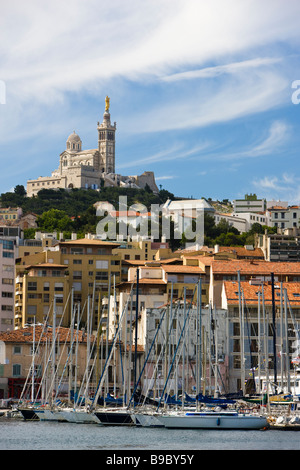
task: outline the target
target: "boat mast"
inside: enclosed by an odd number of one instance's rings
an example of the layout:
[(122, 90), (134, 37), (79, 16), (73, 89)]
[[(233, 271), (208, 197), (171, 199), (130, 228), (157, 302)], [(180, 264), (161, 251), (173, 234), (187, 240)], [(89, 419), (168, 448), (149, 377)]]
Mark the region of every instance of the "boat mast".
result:
[(73, 344), (74, 324), (75, 312), (72, 310), (74, 309), (73, 302), (74, 287), (72, 285), (71, 294), (71, 305), (70, 307), (71, 311), (70, 338), (70, 348), (71, 348), (70, 352), (69, 373), (69, 406), (71, 406), (71, 392), (73, 385), (72, 381), (73, 377)]
[[(198, 283), (197, 296), (197, 305), (196, 328), (196, 392), (197, 394), (201, 393), (202, 367), (202, 356), (201, 352), (202, 346), (202, 317), (201, 313), (202, 305), (202, 279), (200, 278)], [(198, 406), (198, 400), (197, 403)]]
[(284, 374), (283, 373), (283, 352), (284, 348), (283, 343), (283, 285), (281, 281), (280, 286), (280, 367), (281, 371), (280, 373), (281, 381), (280, 379), (281, 387), (281, 391), (285, 390), (284, 389), (284, 385), (283, 378)]
[(31, 396), (31, 400), (33, 404), (34, 398), (34, 384), (35, 366), (35, 318), (34, 316), (33, 329), (33, 337), (32, 356), (32, 379)]
[[(107, 312), (106, 329), (106, 356), (105, 354), (106, 359), (108, 358), (108, 354), (109, 336), (109, 329), (110, 309), (110, 303), (111, 283), (111, 274), (109, 274), (108, 296)], [(105, 397), (109, 391), (109, 374), (106, 375), (105, 386)], [(104, 408), (106, 403), (106, 402), (104, 398)]]
[(271, 273), (272, 294), (272, 323), (273, 343), (273, 360), (274, 376), (275, 390), (275, 394), (277, 394), (277, 367), (276, 346), (276, 322), (275, 301), (275, 296), (274, 277), (274, 273)]
[(240, 356), (241, 378), (241, 386), (243, 394), (244, 396), (245, 394), (245, 371), (244, 366), (245, 368), (244, 353), (244, 332), (243, 311), (243, 306), (241, 296), (240, 275), (240, 271), (237, 271), (238, 279), (238, 289), (239, 305), (239, 309), (240, 331)]
[(137, 351), (138, 331), (138, 326), (139, 306), (139, 268), (137, 268), (137, 273), (136, 271), (137, 276), (136, 283), (136, 312), (135, 331), (135, 348), (134, 367), (134, 387), (136, 383), (137, 373)]
[(284, 307), (285, 327), (285, 354), (286, 364), (287, 384), (287, 392), (290, 393), (291, 389), (290, 379), (289, 360), (289, 352), (288, 333), (288, 327), (287, 308), (287, 290), (285, 287), (284, 292)]
[(258, 392), (260, 395), (261, 391), (261, 321), (260, 302), (261, 293), (259, 290), (258, 295)]
[(54, 384), (55, 378), (55, 373), (56, 353), (55, 349), (56, 335), (56, 297), (54, 294), (53, 314), (52, 338), (52, 378), (51, 382), (52, 386), (51, 395), (51, 406), (53, 406), (53, 400), (55, 389), (55, 382)]

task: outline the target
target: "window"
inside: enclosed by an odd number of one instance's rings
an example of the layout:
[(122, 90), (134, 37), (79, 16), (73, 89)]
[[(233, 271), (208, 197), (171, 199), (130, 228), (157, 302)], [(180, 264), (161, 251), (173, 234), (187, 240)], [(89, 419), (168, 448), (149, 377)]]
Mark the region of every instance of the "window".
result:
[(108, 269), (108, 261), (106, 260), (96, 260), (96, 268), (99, 269)]
[(63, 275), (62, 272), (63, 271), (53, 270), (52, 273), (52, 277), (61, 277)]
[(63, 294), (57, 294), (55, 295), (56, 301), (56, 303), (63, 303)]
[(37, 282), (28, 282), (28, 291), (32, 291), (37, 289)]
[(49, 291), (50, 287), (50, 286), (49, 282), (45, 282), (44, 285), (44, 291)]
[(96, 280), (108, 280), (108, 272), (96, 272)]
[(73, 271), (73, 279), (82, 279), (82, 271)]
[(80, 282), (77, 282), (73, 283), (74, 292), (75, 291), (81, 291), (82, 289), (82, 283)]
[(5, 272), (9, 272), (14, 273), (14, 266), (12, 265), (3, 265), (3, 271)]
[(59, 292), (63, 291), (63, 283), (55, 283), (55, 289), (54, 287), (55, 292)]
[(36, 315), (37, 311), (37, 305), (28, 305), (27, 310), (27, 314), (30, 315)]
[(2, 297), (5, 298), (11, 298), (13, 297), (13, 293), (11, 292), (2, 292)]
[(13, 347), (13, 354), (20, 355), (22, 351), (22, 349), (20, 345), (17, 345)]
[(20, 377), (21, 375), (21, 365), (19, 364), (13, 364), (13, 377)]
[(73, 262), (73, 264), (82, 264), (82, 260), (80, 259), (74, 259)]
[(71, 248), (71, 254), (83, 254), (83, 248), (75, 247), (77, 248)]
[(47, 275), (47, 271), (45, 270), (38, 270), (38, 276), (41, 277), (45, 277)]
[(9, 305), (2, 305), (1, 308), (2, 311), (13, 311), (13, 306)]
[(7, 278), (3, 278), (2, 280), (2, 284), (7, 284), (12, 285), (13, 283), (13, 279)]
[(88, 260), (88, 264), (91, 265), (93, 264), (93, 259), (89, 259), (91, 260)]

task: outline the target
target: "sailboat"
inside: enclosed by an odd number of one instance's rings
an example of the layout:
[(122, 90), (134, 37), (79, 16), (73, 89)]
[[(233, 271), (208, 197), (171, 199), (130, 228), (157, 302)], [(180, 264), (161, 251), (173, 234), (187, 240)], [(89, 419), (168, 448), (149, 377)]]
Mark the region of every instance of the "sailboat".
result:
[(158, 421), (166, 428), (205, 429), (250, 429), (254, 430), (267, 429), (269, 425), (266, 417), (257, 415), (240, 413), (234, 410), (230, 411), (208, 410), (210, 411), (190, 412), (176, 412), (165, 414), (158, 414), (157, 417)]
[[(96, 407), (99, 401), (100, 394), (103, 388), (104, 382), (107, 377), (109, 365), (116, 351), (115, 351), (117, 342), (120, 336), (124, 315), (127, 311), (129, 299), (132, 299), (133, 287), (134, 283), (132, 283), (130, 294), (120, 316), (118, 324), (115, 328), (114, 337), (109, 351), (107, 355), (106, 360), (91, 406), (91, 410), (96, 417), (99, 423), (105, 425), (109, 425), (116, 426), (114, 425), (134, 426), (135, 424), (131, 417), (131, 415), (125, 402), (126, 394), (124, 394), (124, 398), (118, 401), (115, 397), (111, 397), (108, 392), (105, 399), (102, 399), (104, 407)], [(137, 268), (137, 278), (136, 285), (137, 283), (136, 320), (136, 326), (135, 328), (136, 332), (135, 355), (135, 372), (136, 370), (137, 346), (137, 335), (138, 313), (138, 293), (139, 271)], [(106, 404), (110, 402), (111, 406), (112, 404), (115, 406), (106, 408)], [(126, 315), (125, 328), (127, 328), (127, 313)], [(107, 330), (107, 345), (108, 343), (108, 328)], [(109, 288), (109, 298), (110, 296), (110, 286)], [(116, 307), (116, 297), (114, 305)], [(114, 297), (116, 292), (114, 288)], [(108, 321), (106, 325), (110, 325)]]

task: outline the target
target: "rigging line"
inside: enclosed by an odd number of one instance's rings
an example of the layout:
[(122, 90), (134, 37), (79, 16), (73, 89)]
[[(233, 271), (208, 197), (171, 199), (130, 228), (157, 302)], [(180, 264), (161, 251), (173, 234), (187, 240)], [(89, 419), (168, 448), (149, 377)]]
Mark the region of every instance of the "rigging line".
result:
[(128, 409), (130, 405), (138, 386), (145, 368), (149, 357), (150, 355), (157, 336), (158, 332), (159, 331), (166, 312), (166, 310), (165, 308), (159, 324), (157, 328), (152, 342), (146, 358), (144, 362), (144, 364), (137, 381), (128, 405), (127, 407)]
[[(148, 394), (149, 390), (151, 386), (152, 381), (154, 381), (154, 375), (155, 377), (157, 370), (158, 372), (158, 366), (162, 358), (165, 351), (165, 342), (163, 342), (163, 346), (161, 349), (152, 373), (151, 378), (150, 378), (148, 387), (145, 393), (145, 396), (143, 401), (143, 405), (145, 404), (146, 398)], [(179, 303), (177, 303), (174, 314), (172, 312), (172, 316), (175, 315), (179, 307)], [(163, 331), (164, 330), (159, 330), (163, 340), (165, 337)], [(156, 342), (158, 339), (157, 337)]]
[[(50, 362), (51, 362), (53, 351), (55, 350), (55, 346), (57, 338), (59, 334), (59, 329), (61, 328), (61, 324), (63, 319), (63, 315), (62, 317), (59, 324), (55, 329), (54, 334), (54, 339), (52, 342), (51, 349), (48, 357), (48, 361), (47, 365), (45, 369), (48, 368)], [(56, 376), (58, 373), (58, 367), (60, 363), (62, 355), (63, 354), (60, 354), (60, 358), (58, 364), (56, 364), (57, 367), (49, 387), (48, 393), (46, 397), (46, 400), (48, 400), (52, 390), (52, 388), (54, 384)], [(79, 322), (80, 324), (84, 310), (85, 306), (85, 304), (83, 309), (82, 309), (80, 318)], [(78, 334), (73, 336), (75, 337), (76, 336), (77, 339)], [(56, 392), (55, 399), (57, 398), (57, 394)], [(70, 330), (69, 329), (68, 335), (70, 334)], [(55, 363), (54, 366), (55, 368)]]
[[(105, 310), (105, 307), (103, 305), (101, 313), (101, 318), (99, 322), (98, 320), (98, 325), (96, 333), (92, 346), (90, 354), (89, 363), (93, 353), (93, 349), (95, 348), (95, 344), (97, 341), (98, 335), (102, 326), (102, 322), (101, 322), (104, 310)], [(96, 362), (97, 358), (97, 353), (96, 351), (92, 366), (90, 370), (89, 377), (88, 375), (86, 386), (84, 393), (84, 395), (85, 395), (87, 391), (87, 387), (91, 380), (92, 374), (95, 367)], [(101, 332), (101, 334), (102, 336), (103, 332)], [(79, 391), (80, 392), (81, 391), (81, 387)], [(78, 397), (80, 394), (79, 392)]]
[(294, 316), (292, 312), (292, 309), (288, 295), (289, 294), (286, 294), (287, 302), (289, 309), (290, 314), (293, 324), (294, 329), (299, 341), (300, 337), (299, 330), (297, 322), (295, 320)]
[[(178, 311), (180, 308), (180, 302), (178, 302), (173, 312), (173, 307), (171, 316), (169, 320), (169, 329), (167, 332), (166, 337), (163, 330), (161, 330), (162, 339), (165, 340), (163, 344), (163, 347), (161, 352), (162, 356), (164, 354), (166, 355), (168, 351), (167, 350), (167, 338), (170, 338), (171, 336), (171, 332), (174, 328), (173, 327), (173, 321), (175, 317), (177, 318)], [(179, 328), (180, 326), (180, 322), (178, 321), (176, 325), (177, 329), (179, 324)], [(158, 368), (159, 361), (157, 361), (157, 363), (156, 367)], [(160, 355), (159, 358), (160, 360)]]
[[(162, 398), (164, 395), (165, 390), (167, 386), (168, 381), (172, 370), (175, 359), (179, 346), (181, 339), (185, 330), (186, 323), (189, 315), (190, 309), (192, 305), (192, 302), (191, 302), (185, 318), (183, 326), (175, 352), (173, 356), (172, 362), (170, 366), (169, 371), (167, 378), (165, 382), (165, 385), (161, 395), (157, 409), (158, 410), (160, 406)], [(191, 298), (194, 298), (196, 287), (194, 290), (193, 297)]]
[(255, 375), (255, 367), (254, 360), (252, 352), (251, 341), (250, 336), (251, 336), (249, 328), (248, 315), (249, 312), (248, 307), (244, 294), (243, 290), (242, 289), (243, 297), (243, 301), (246, 308), (245, 309), (246, 323), (248, 338), (249, 349), (250, 355), (250, 360), (251, 370), (253, 375), (254, 391), (255, 392), (256, 392)]
[[(69, 327), (68, 331), (62, 350), (60, 353), (59, 361), (58, 362), (56, 366), (56, 373), (54, 374), (58, 375), (58, 372), (60, 364), (62, 360), (63, 354), (65, 350), (68, 338), (71, 333), (70, 329)], [(64, 369), (63, 369), (60, 380), (58, 384), (57, 390), (55, 396), (55, 400), (57, 399), (58, 393), (60, 389), (62, 382), (63, 376), (66, 369), (66, 365), (68, 365), (65, 363)], [(85, 303), (81, 313), (81, 320), (83, 315), (83, 314), (86, 304), (86, 300)], [(59, 330), (57, 335), (59, 340)], [(60, 343), (58, 340), (58, 344), (60, 344)], [(67, 355), (70, 356), (70, 353)]]
[[(88, 388), (92, 374), (95, 364), (97, 356), (96, 353), (95, 355), (92, 366), (88, 375), (86, 374), (85, 373), (78, 393), (78, 394), (76, 402), (74, 402), (75, 409), (78, 405), (80, 399), (80, 403), (81, 405), (82, 401), (88, 390)], [(97, 339), (98, 333), (100, 329), (100, 322), (98, 322), (98, 326), (96, 332), (94, 336), (93, 342), (91, 345), (90, 353), (88, 359), (87, 363), (88, 361), (87, 370), (88, 368), (93, 355), (95, 352), (95, 346)], [(85, 387), (83, 395), (82, 399), (80, 397), (84, 384), (85, 382)]]
[[(47, 316), (43, 324), (43, 328), (40, 335), (38, 343), (35, 349), (34, 356), (32, 361), (33, 363), (33, 359), (35, 362), (35, 357), (37, 356), (38, 350), (39, 347), (44, 333), (47, 326), (47, 319), (48, 319), (51, 307), (51, 305), (50, 303)], [(19, 400), (18, 404), (20, 404), (21, 401), (26, 390), (26, 389), (29, 379), (32, 367), (32, 362), (31, 365), (28, 372), (25, 383), (24, 384)]]
[[(179, 366), (180, 357), (182, 356), (183, 351), (186, 352), (188, 351), (187, 347), (184, 340), (181, 344), (180, 347), (179, 354), (177, 354), (176, 361), (176, 366), (174, 371), (174, 375), (176, 373), (177, 369)], [(190, 323), (191, 316), (189, 316), (188, 323), (187, 327), (188, 325), (189, 327), (189, 321)], [(169, 385), (168, 394), (170, 391), (171, 385)], [(178, 320), (178, 324), (181, 329), (181, 327), (180, 322)], [(176, 396), (178, 391), (176, 389)], [(193, 309), (193, 307), (191, 304), (191, 308)], [(184, 337), (183, 339), (185, 339)], [(184, 367), (184, 364), (183, 365)]]
[[(130, 295), (127, 299), (121, 315), (119, 321), (116, 333), (113, 340), (109, 353), (106, 357), (106, 361), (103, 368), (102, 373), (97, 386), (95, 394), (92, 401), (91, 407), (93, 407), (96, 400), (96, 402), (97, 402), (103, 383), (104, 376), (107, 372), (107, 368), (110, 362), (112, 355), (112, 353), (116, 344), (116, 340), (119, 334), (119, 333), (121, 326), (121, 321), (126, 308), (127, 308), (130, 297), (133, 290), (134, 280), (133, 281), (131, 286)], [(106, 334), (107, 336), (107, 340), (108, 338), (108, 330)]]

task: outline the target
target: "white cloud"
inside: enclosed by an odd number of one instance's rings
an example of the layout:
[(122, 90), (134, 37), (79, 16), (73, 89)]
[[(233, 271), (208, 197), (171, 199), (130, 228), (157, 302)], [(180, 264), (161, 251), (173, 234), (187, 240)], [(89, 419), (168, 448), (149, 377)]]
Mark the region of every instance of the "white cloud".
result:
[(167, 176), (156, 176), (155, 179), (157, 181), (164, 180), (168, 180), (172, 179), (177, 178), (177, 176), (171, 175)]
[(281, 121), (274, 121), (269, 127), (267, 136), (259, 143), (252, 144), (249, 148), (243, 150), (231, 152), (222, 151), (217, 154), (210, 154), (205, 157), (208, 159), (212, 159), (218, 161), (232, 161), (237, 160), (242, 161), (248, 158), (255, 158), (266, 155), (276, 154), (282, 150), (283, 145), (287, 140), (289, 133), (289, 126), (285, 122)]
[(247, 60), (241, 62), (237, 62), (228, 64), (205, 68), (198, 70), (187, 71), (166, 76), (161, 77), (161, 81), (170, 82), (202, 78), (212, 78), (217, 77), (224, 74), (235, 74), (246, 69), (257, 68), (257, 67), (266, 66), (277, 63), (281, 62), (282, 58), (257, 58), (253, 59)]
[[(1, 7), (1, 14), (6, 20), (0, 34), (2, 77), (20, 100), (37, 99), (44, 101), (60, 97), (66, 90), (78, 90), (92, 85), (99, 86), (99, 82), (116, 77), (124, 77), (135, 80), (142, 80), (147, 76), (160, 76), (164, 73), (173, 73), (174, 69), (202, 64), (212, 60), (219, 63), (225, 57), (231, 57), (264, 45), (268, 46), (274, 41), (292, 41), (298, 36), (299, 1), (289, 0), (288, 8), (283, 0), (243, 0), (226, 0), (212, 0), (206, 3), (189, 0), (150, 0), (125, 2), (120, 0), (113, 0), (109, 3), (95, 0), (64, 2), (56, 0), (47, 3), (36, 0), (28, 0), (22, 4), (17, 0), (12, 0)], [(14, 25), (14, 34), (11, 34), (10, 24)]]
[(268, 199), (272, 199), (275, 198), (281, 200), (289, 201), (290, 204), (299, 204), (300, 200), (300, 192), (299, 188), (300, 178), (295, 175), (291, 174), (285, 174), (285, 173), (279, 176), (271, 175), (264, 176), (263, 178), (257, 179), (253, 181), (253, 185), (259, 193), (261, 197), (264, 197)]

